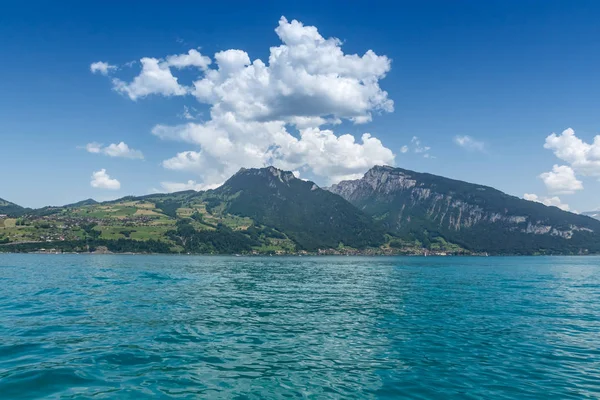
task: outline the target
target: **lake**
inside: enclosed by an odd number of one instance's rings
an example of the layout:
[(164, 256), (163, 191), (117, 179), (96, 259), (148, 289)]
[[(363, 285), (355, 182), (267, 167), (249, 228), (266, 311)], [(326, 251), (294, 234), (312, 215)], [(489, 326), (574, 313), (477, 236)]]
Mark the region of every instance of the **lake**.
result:
[(359, 399), (380, 398), (453, 399), (486, 398), (527, 399), (600, 398), (600, 257), (232, 257), (89, 255), (0, 255), (0, 395), (1, 399), (68, 398), (121, 399), (164, 398), (259, 399), (268, 398)]

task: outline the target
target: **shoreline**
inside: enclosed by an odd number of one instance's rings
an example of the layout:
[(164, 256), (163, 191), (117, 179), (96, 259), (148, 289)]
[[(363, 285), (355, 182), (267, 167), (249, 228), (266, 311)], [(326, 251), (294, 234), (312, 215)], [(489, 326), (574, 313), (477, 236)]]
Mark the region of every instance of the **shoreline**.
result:
[(311, 253), (305, 254), (220, 254), (198, 253), (157, 253), (105, 252), (99, 253), (89, 252), (0, 252), (0, 257), (5, 254), (8, 255), (71, 255), (94, 256), (176, 256), (199, 257), (224, 257), (245, 258), (276, 257), (280, 258), (303, 257), (363, 257), (367, 258), (380, 257), (399, 257), (422, 258), (432, 257), (437, 258), (453, 258), (457, 257), (464, 258), (508, 257), (599, 257), (600, 253), (586, 254), (490, 254), (486, 255), (480, 254), (461, 254), (435, 255), (433, 254), (425, 256), (421, 254), (315, 254)]

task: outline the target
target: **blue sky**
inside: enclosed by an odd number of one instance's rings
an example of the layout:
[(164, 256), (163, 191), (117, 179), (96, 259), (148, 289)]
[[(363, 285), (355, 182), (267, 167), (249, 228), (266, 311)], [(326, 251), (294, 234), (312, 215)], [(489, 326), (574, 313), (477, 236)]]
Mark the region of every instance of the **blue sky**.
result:
[[(91, 197), (99, 200), (188, 187), (212, 187), (237, 168), (271, 162), (323, 185), (359, 174), (374, 163), (384, 163), (492, 186), (511, 194), (581, 211), (600, 208), (600, 140), (593, 142), (600, 129), (600, 41), (600, 3), (594, 1), (314, 2), (227, 3), (178, 2), (176, 6), (161, 2), (93, 4), (47, 2), (4, 3), (0, 18), (0, 142), (0, 197), (27, 206), (59, 205)], [(153, 58), (162, 75), (143, 75), (140, 59)], [(269, 83), (260, 82), (259, 67), (243, 60), (261, 60)], [(282, 54), (270, 65), (271, 47), (282, 49)], [(91, 64), (102, 61), (109, 69), (90, 71)], [(311, 117), (311, 122), (297, 122), (299, 117)], [(188, 109), (191, 119), (184, 118), (184, 106)], [(222, 51), (221, 65), (214, 57)], [(234, 69), (227, 76), (225, 63)], [(361, 58), (370, 49), (372, 56)]]

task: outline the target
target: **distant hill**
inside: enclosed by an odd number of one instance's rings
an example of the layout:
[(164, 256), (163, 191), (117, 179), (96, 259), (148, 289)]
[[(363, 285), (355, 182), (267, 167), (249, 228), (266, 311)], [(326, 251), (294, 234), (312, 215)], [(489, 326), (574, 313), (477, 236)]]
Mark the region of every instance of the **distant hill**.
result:
[(439, 236), (472, 251), (508, 254), (574, 254), (600, 251), (600, 222), (586, 216), (578, 215), (511, 196), (490, 187), (450, 179), (439, 176), (390, 167), (373, 167), (361, 179), (341, 182), (328, 189), (333, 193), (339, 194), (358, 208), (382, 223), (386, 229), (402, 237), (417, 239), (425, 244)]
[(16, 204), (0, 198), (0, 215), (5, 214), (5, 215), (14, 216), (19, 216), (26, 212), (28, 209), (20, 206)]
[(77, 202), (65, 205), (63, 207), (69, 208), (73, 208), (85, 206), (100, 204), (95, 200), (90, 198), (88, 199)]

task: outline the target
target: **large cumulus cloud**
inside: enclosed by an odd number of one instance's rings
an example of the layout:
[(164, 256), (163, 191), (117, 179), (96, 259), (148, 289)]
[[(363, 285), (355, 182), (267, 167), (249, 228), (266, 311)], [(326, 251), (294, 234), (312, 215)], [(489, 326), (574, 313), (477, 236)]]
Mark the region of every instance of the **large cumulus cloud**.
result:
[[(362, 55), (344, 53), (340, 39), (322, 37), (315, 26), (306, 26), (297, 20), (289, 21), (282, 16), (275, 31), (281, 42), (279, 46), (271, 47), (268, 61), (253, 59), (243, 50), (231, 49), (214, 54), (214, 62), (196, 50), (162, 59), (146, 57), (141, 60), (142, 70), (130, 83), (114, 77), (114, 89), (135, 100), (151, 95), (176, 96), (193, 96), (210, 107), (210, 118), (203, 122), (172, 126), (158, 125), (151, 131), (161, 139), (182, 141), (195, 146), (162, 162), (165, 168), (193, 173), (201, 177), (205, 185), (218, 184), (241, 167), (257, 167), (272, 165), (287, 169), (307, 171), (330, 183), (358, 176), (375, 164), (394, 164), (394, 153), (371, 135), (365, 132), (358, 140), (350, 134), (336, 135), (331, 128), (345, 120), (358, 124), (369, 122), (376, 113), (393, 111), (393, 103), (378, 83), (390, 71), (391, 61), (385, 56), (380, 56), (369, 50)], [(182, 68), (196, 68), (199, 77), (189, 86), (182, 85), (172, 72)]]

